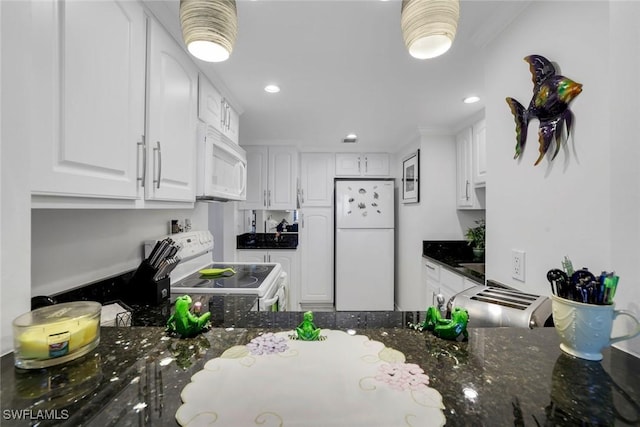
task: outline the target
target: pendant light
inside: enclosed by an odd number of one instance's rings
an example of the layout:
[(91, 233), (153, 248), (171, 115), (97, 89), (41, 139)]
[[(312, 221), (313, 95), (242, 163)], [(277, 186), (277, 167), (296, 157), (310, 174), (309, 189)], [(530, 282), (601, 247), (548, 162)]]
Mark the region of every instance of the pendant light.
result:
[(434, 58), (445, 53), (450, 47), (455, 37), (459, 15), (459, 0), (403, 0), (401, 12), (401, 27), (405, 44), (411, 56), (420, 59)]
[(184, 41), (189, 52), (198, 59), (209, 62), (220, 62), (228, 59), (233, 49), (237, 35), (237, 12), (235, 0), (180, 0), (180, 19)]

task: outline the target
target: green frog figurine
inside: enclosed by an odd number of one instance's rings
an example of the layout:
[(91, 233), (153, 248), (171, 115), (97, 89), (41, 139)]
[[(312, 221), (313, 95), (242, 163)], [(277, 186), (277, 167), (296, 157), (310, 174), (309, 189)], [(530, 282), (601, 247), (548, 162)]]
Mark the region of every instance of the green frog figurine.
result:
[(199, 316), (194, 315), (190, 310), (192, 300), (189, 295), (183, 295), (185, 296), (178, 297), (175, 303), (175, 313), (171, 315), (167, 322), (167, 330), (170, 332), (176, 332), (183, 338), (192, 337), (198, 334), (205, 328), (209, 326), (209, 319), (211, 314), (207, 312)]
[(453, 308), (451, 315), (451, 319), (443, 318), (438, 308), (434, 306), (430, 306), (427, 310), (426, 314), (426, 318), (424, 322), (418, 326), (418, 330), (428, 330), (433, 331), (434, 335), (440, 338), (451, 340), (456, 340), (462, 335), (464, 339), (468, 339), (468, 333), (467, 329), (468, 319), (468, 310), (458, 307)]
[(292, 338), (300, 340), (311, 341), (315, 341), (324, 340), (325, 337), (320, 336), (321, 329), (316, 327), (313, 321), (313, 312), (308, 311), (303, 314), (303, 320), (296, 329), (296, 336), (292, 336)]

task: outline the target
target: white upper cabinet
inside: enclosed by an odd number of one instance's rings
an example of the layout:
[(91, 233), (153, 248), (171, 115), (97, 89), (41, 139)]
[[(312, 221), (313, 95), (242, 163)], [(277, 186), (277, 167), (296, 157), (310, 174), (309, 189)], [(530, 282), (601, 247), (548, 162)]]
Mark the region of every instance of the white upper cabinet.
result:
[(119, 1), (86, 2), (78, 1), (60, 2), (35, 2), (33, 10), (33, 29), (24, 29), (34, 37), (34, 125), (39, 135), (31, 144), (31, 187), (33, 195), (126, 199), (134, 199), (139, 196), (142, 174), (142, 155), (144, 132), (145, 61), (145, 16), (141, 5), (137, 2)]
[(237, 144), (239, 143), (239, 114), (233, 109), (229, 103), (225, 100), (227, 118), (222, 131), (224, 135), (228, 137), (232, 141)]
[(390, 172), (389, 166), (390, 162), (388, 153), (335, 153), (335, 175), (338, 177), (385, 177), (389, 176)]
[(456, 137), (456, 164), (457, 178), (456, 185), (457, 209), (485, 209), (481, 204), (481, 200), (478, 196), (477, 191), (473, 181), (472, 154), (472, 129), (469, 127), (462, 130)]
[(486, 121), (483, 119), (472, 126), (472, 147), (473, 175), (474, 187), (484, 187), (486, 184), (487, 168), (486, 145)]
[(333, 183), (335, 162), (333, 153), (301, 153), (300, 181), (300, 203), (301, 207), (331, 207), (333, 204)]
[(221, 131), (222, 129), (223, 118), (226, 111), (223, 113), (223, 97), (218, 91), (204, 75), (201, 72), (198, 77), (198, 118), (207, 124)]
[(298, 152), (295, 147), (283, 146), (244, 146), (247, 154), (247, 191), (246, 200), (239, 205), (239, 209), (259, 209), (282, 210), (296, 209)]
[(154, 20), (149, 20), (150, 29), (149, 46), (147, 132), (147, 163), (145, 189), (145, 198), (152, 200), (193, 202), (195, 198), (196, 178), (196, 151), (197, 129), (196, 124), (197, 110), (197, 69), (188, 56), (172, 37)]
[(232, 108), (228, 102), (204, 75), (200, 73), (198, 79), (198, 115), (199, 119), (218, 130), (225, 136), (238, 145), (239, 139), (239, 114)]

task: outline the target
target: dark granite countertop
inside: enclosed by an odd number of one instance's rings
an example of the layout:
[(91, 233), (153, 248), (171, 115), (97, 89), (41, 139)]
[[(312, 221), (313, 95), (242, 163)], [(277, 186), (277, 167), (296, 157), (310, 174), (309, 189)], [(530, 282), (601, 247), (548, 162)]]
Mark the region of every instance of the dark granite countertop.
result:
[(298, 233), (283, 233), (277, 236), (275, 233), (245, 233), (236, 237), (237, 249), (296, 249), (298, 245)]
[[(448, 425), (518, 425), (522, 426), (633, 425), (640, 423), (640, 359), (616, 349), (605, 349), (602, 362), (588, 362), (565, 355), (561, 352), (557, 335), (553, 328), (524, 329), (518, 328), (470, 328), (468, 342), (444, 341), (427, 332), (419, 332), (407, 327), (408, 322), (420, 322), (421, 313), (391, 312), (316, 312), (315, 323), (325, 329), (355, 329), (358, 334), (365, 335), (405, 354), (407, 362), (419, 364), (430, 377), (430, 386), (442, 393)], [(161, 327), (101, 328), (101, 343), (95, 351), (73, 362), (48, 369), (18, 372), (13, 366), (13, 354), (1, 358), (1, 402), (4, 426), (36, 424), (36, 420), (24, 421), (25, 416), (38, 417), (38, 410), (47, 410), (50, 417), (57, 416), (57, 420), (39, 418), (40, 425), (91, 426), (177, 425), (173, 415), (181, 404), (180, 392), (207, 360), (220, 356), (229, 347), (245, 343), (264, 331), (292, 330), (300, 321), (303, 313), (246, 312), (233, 318), (235, 327), (214, 328), (193, 339), (168, 338)], [(212, 393), (221, 392), (212, 385)], [(300, 390), (292, 390), (292, 396)]]
[(484, 271), (484, 258), (480, 259), (474, 257), (472, 249), (466, 241), (450, 240), (442, 241), (423, 241), (423, 257), (428, 258), (453, 271), (481, 284), (485, 284), (485, 274), (463, 265), (468, 263), (481, 264)]

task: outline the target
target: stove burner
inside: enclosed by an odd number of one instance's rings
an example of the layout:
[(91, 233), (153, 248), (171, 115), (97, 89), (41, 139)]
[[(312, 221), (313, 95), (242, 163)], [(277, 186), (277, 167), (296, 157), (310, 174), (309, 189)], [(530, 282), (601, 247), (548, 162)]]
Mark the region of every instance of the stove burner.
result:
[(248, 291), (259, 288), (274, 268), (273, 264), (263, 264), (259, 265), (251, 264), (214, 264), (209, 268), (233, 268), (236, 273), (230, 276), (226, 275), (211, 277), (200, 275), (197, 271), (182, 280), (172, 285), (175, 289), (183, 288), (217, 289), (221, 291), (228, 290), (230, 291), (244, 289)]

